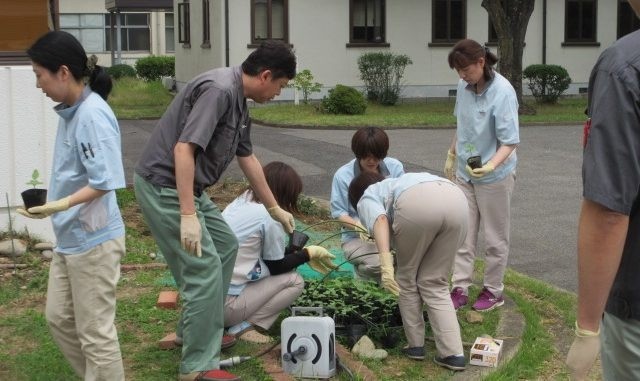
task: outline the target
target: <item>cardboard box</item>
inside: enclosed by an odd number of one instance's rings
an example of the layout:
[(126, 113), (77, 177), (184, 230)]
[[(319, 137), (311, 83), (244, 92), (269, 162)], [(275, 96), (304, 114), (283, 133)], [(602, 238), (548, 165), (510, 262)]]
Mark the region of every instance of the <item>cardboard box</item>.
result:
[(477, 337), (474, 343), (470, 350), (470, 364), (473, 365), (491, 367), (497, 367), (500, 353), (502, 348), (503, 340), (484, 337)]

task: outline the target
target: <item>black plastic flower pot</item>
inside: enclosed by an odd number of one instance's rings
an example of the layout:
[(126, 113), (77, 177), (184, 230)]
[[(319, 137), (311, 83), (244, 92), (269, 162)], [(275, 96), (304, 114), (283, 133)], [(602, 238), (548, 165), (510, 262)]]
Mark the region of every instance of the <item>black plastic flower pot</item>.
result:
[(294, 230), (290, 235), (289, 244), (288, 248), (293, 251), (296, 251), (302, 249), (307, 242), (309, 238), (309, 236), (297, 230)]
[(25, 208), (25, 209), (29, 210), (28, 209), (36, 206), (40, 206), (45, 204), (47, 199), (47, 189), (34, 188), (23, 191), (21, 194)]
[(481, 156), (472, 156), (467, 159), (467, 163), (471, 169), (481, 168), (482, 166)]

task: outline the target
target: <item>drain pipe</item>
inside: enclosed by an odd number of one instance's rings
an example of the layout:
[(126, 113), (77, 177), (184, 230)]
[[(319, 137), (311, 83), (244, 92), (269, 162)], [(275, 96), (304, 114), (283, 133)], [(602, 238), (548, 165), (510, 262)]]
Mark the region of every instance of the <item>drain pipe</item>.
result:
[(226, 67), (229, 67), (230, 62), (229, 61), (229, 0), (225, 0), (224, 7), (225, 5), (225, 61)]
[(547, 32), (547, 0), (543, 0), (542, 13), (542, 64), (546, 64), (546, 54), (547, 36), (546, 38)]

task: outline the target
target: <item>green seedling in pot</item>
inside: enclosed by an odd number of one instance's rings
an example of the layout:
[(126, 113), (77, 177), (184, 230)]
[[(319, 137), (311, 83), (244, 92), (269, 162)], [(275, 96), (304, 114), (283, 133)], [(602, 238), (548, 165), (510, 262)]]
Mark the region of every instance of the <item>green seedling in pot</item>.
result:
[(466, 143), (464, 146), (465, 152), (469, 155), (467, 159), (467, 164), (473, 169), (474, 169), (482, 167), (482, 163), (481, 156), (477, 155), (476, 146), (471, 143)]
[(31, 180), (26, 183), (27, 185), (31, 185), (34, 189), (35, 188), (39, 185), (42, 185), (43, 183), (39, 178), (40, 175), (38, 170), (36, 169), (34, 169), (32, 173), (32, 175)]

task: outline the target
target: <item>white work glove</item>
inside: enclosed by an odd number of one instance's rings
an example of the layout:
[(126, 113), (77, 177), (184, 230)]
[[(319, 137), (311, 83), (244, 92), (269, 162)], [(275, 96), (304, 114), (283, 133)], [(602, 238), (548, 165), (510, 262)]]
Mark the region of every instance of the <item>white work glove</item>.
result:
[(495, 169), (494, 165), (490, 162), (485, 163), (482, 167), (473, 169), (468, 165), (466, 167), (467, 172), (473, 177), (476, 178), (480, 178), (494, 171)]
[(292, 233), (295, 228), (295, 221), (291, 213), (288, 212), (276, 205), (275, 207), (268, 208), (268, 212), (273, 219), (281, 223), (284, 229), (288, 234)]
[(191, 255), (201, 257), (201, 226), (196, 213), (193, 214), (183, 215), (181, 213), (180, 232), (181, 247)]
[(454, 180), (456, 172), (456, 155), (451, 150), (447, 150), (447, 157), (445, 162), (444, 173), (446, 178), (452, 181)]
[(57, 212), (62, 211), (69, 209), (70, 196), (68, 196), (59, 200), (48, 202), (43, 205), (30, 208), (27, 211), (22, 208), (18, 208), (17, 211), (20, 214), (26, 217), (36, 219), (41, 219), (49, 216)]
[(382, 286), (393, 294), (397, 296), (399, 295), (399, 287), (397, 283), (394, 278), (393, 256), (391, 252), (380, 252), (379, 255), (380, 264), (381, 280)]
[(304, 247), (309, 257), (308, 265), (314, 270), (322, 274), (327, 274), (332, 270), (337, 268), (338, 266), (331, 261), (336, 257), (324, 248), (320, 246), (311, 246)]
[(366, 242), (372, 240), (371, 236), (368, 234), (368, 230), (359, 222), (358, 221), (355, 225), (355, 229), (358, 233), (361, 240)]
[(596, 332), (580, 329), (576, 321), (575, 326), (575, 337), (567, 356), (566, 363), (570, 371), (571, 379), (577, 381), (586, 380), (587, 376), (599, 353), (600, 349), (600, 342), (599, 337), (600, 329)]

